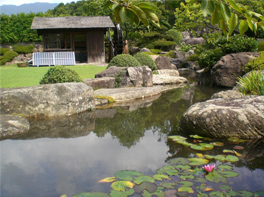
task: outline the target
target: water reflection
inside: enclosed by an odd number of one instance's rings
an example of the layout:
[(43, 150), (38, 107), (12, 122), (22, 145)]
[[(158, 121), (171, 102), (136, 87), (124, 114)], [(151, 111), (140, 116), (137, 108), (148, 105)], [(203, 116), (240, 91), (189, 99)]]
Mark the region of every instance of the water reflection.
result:
[[(55, 197), (63, 194), (72, 195), (87, 191), (93, 191), (110, 192), (110, 183), (97, 183), (100, 179), (111, 176), (118, 170), (137, 170), (146, 175), (151, 175), (173, 157), (188, 157), (196, 152), (187, 148), (168, 141), (166, 136), (176, 134), (184, 135), (178, 128), (182, 114), (191, 104), (208, 99), (217, 90), (200, 87), (184, 87), (162, 94), (157, 100), (136, 104), (97, 110), (91, 113), (87, 112), (73, 116), (44, 120), (30, 120), (31, 130), (27, 134), (11, 139), (7, 139), (0, 142), (1, 150), (1, 195), (5, 197), (24, 196)], [(243, 184), (250, 190), (261, 187), (264, 173), (263, 154), (263, 141), (252, 141), (244, 143), (245, 150), (240, 151), (244, 159), (234, 165), (236, 171), (243, 175), (235, 179), (234, 188), (240, 189)], [(226, 148), (231, 149), (234, 145), (226, 142)], [(210, 154), (219, 154), (219, 150), (215, 148)], [(247, 179), (253, 180), (249, 184)]]

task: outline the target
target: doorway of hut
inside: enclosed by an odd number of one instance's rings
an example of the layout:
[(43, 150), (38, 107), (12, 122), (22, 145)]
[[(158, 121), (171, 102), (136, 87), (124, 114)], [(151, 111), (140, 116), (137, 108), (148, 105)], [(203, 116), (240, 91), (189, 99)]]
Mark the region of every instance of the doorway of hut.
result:
[(73, 36), (73, 50), (75, 51), (75, 55), (76, 63), (86, 63), (87, 61), (87, 54), (86, 37), (86, 33), (74, 33)]

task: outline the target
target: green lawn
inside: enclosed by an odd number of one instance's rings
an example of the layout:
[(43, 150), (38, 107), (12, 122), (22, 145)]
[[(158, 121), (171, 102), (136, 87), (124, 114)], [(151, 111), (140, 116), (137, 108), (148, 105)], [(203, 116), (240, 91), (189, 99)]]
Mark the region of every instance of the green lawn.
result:
[[(18, 67), (15, 65), (12, 65), (8, 66), (0, 66), (0, 87), (2, 88), (17, 87), (21, 87), (39, 85), (40, 80), (41, 80), (50, 67)], [(93, 78), (94, 78), (95, 74), (99, 73), (107, 68), (102, 66), (84, 65), (76, 65), (74, 66), (67, 66), (67, 68), (74, 70), (79, 74), (82, 79)]]

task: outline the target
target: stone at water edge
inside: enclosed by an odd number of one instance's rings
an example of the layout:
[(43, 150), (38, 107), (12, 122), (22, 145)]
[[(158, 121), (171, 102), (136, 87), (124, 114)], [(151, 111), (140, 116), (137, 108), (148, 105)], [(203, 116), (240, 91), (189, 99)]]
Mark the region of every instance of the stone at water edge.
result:
[(264, 137), (264, 96), (248, 96), (238, 99), (214, 99), (203, 102), (197, 103), (193, 105), (183, 114), (180, 125), (180, 128), (184, 130), (193, 134), (212, 136), (218, 138), (238, 137), (241, 138), (255, 138)]

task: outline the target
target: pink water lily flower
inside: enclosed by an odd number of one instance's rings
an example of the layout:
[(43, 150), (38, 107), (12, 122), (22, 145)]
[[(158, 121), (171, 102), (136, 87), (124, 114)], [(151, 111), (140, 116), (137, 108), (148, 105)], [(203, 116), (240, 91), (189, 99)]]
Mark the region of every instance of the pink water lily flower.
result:
[(215, 165), (206, 165), (202, 167), (202, 169), (209, 173), (210, 172), (212, 172), (215, 167)]

